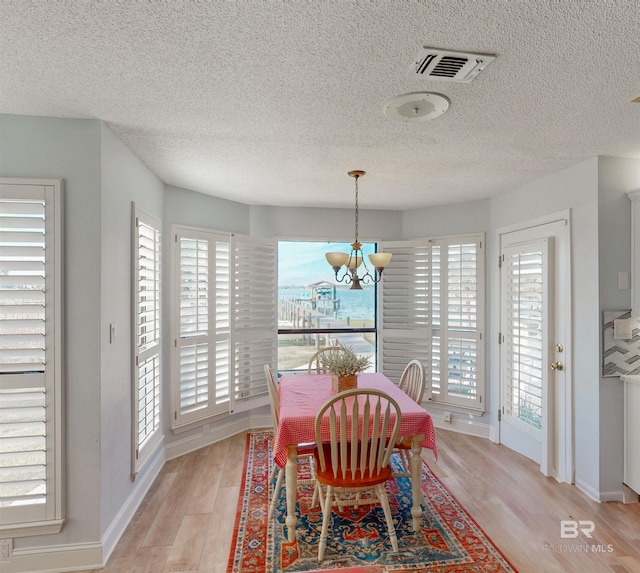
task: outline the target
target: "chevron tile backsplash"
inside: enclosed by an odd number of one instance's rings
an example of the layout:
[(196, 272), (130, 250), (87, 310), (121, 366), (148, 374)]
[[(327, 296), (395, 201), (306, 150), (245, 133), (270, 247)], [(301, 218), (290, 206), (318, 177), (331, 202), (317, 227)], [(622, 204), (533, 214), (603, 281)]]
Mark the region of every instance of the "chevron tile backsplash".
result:
[(632, 337), (626, 340), (614, 339), (614, 320), (631, 318), (631, 310), (619, 310), (615, 311), (603, 311), (603, 322), (602, 339), (603, 343), (602, 356), (602, 377), (615, 377), (626, 374), (640, 374), (640, 318), (635, 318), (632, 327)]

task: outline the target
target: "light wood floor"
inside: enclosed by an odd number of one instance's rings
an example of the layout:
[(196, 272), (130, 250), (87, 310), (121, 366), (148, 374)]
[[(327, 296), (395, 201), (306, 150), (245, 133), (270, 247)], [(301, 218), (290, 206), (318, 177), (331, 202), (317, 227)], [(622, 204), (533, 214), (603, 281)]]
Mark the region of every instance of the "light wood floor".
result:
[[(535, 464), (504, 447), (479, 438), (438, 430), (439, 461), (435, 464), (430, 451), (423, 455), (436, 474), (502, 551), (520, 573), (578, 572), (583, 573), (616, 572), (640, 572), (640, 504), (595, 503), (574, 487), (542, 476)], [(245, 435), (241, 434), (170, 462), (166, 464), (113, 553), (103, 573), (226, 573), (244, 458)], [(560, 539), (560, 520), (592, 520), (595, 524), (593, 539)]]

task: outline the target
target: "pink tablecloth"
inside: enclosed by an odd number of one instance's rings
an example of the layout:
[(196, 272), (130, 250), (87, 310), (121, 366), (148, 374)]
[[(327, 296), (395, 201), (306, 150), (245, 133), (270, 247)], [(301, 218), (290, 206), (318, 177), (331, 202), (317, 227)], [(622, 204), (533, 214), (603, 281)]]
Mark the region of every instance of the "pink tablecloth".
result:
[[(330, 375), (318, 374), (283, 375), (279, 385), (280, 407), (280, 421), (274, 444), (274, 459), (278, 466), (284, 467), (287, 460), (286, 446), (315, 442), (314, 424), (316, 415), (322, 405), (334, 394)], [(430, 415), (403, 392), (391, 381), (381, 373), (363, 373), (358, 376), (358, 387), (378, 389), (390, 395), (399, 404), (401, 411), (401, 422), (399, 434), (403, 436), (425, 435), (422, 446), (431, 449), (437, 458), (437, 451), (435, 431)], [(328, 431), (323, 439), (329, 439)]]

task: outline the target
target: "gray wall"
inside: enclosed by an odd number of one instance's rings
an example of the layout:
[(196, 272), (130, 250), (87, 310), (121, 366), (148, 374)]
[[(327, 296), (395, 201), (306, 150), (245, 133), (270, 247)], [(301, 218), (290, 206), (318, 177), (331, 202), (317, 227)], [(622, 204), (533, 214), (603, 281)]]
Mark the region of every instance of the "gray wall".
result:
[[(131, 403), (132, 399), (131, 354), (132, 335), (131, 320), (131, 283), (132, 279), (131, 240), (132, 200), (139, 209), (161, 221), (163, 217), (164, 185), (103, 123), (101, 133), (101, 300), (100, 311), (101, 373), (100, 395), (101, 409), (101, 474), (100, 491), (101, 513), (101, 538), (144, 475), (144, 470), (137, 483), (131, 482)], [(115, 326), (115, 339), (110, 343), (110, 324)]]
[[(172, 249), (171, 226), (177, 224), (224, 232), (233, 232), (246, 235), (250, 235), (250, 209), (247, 205), (171, 186), (166, 186), (164, 196), (163, 243), (163, 297), (162, 301), (164, 322), (162, 326), (163, 338), (163, 359), (162, 374), (165, 381), (163, 388), (163, 401), (165, 442), (167, 446), (198, 437), (202, 439), (203, 444), (210, 440), (209, 431), (214, 432), (217, 426), (224, 426), (229, 420), (223, 419), (216, 423), (209, 424), (175, 434), (171, 429), (171, 398), (169, 381), (171, 376), (170, 365), (172, 354), (170, 321), (172, 284), (171, 286)], [(244, 413), (234, 418), (242, 418), (250, 414)]]
[[(355, 226), (354, 209), (288, 208), (275, 207), (251, 206), (251, 235), (265, 237), (275, 237), (281, 239), (315, 239), (353, 242)], [(359, 238), (363, 241), (393, 240), (402, 239), (402, 212), (359, 209)]]
[[(609, 157), (600, 157), (598, 179), (599, 190), (598, 207), (599, 231), (598, 253), (599, 267), (599, 290), (600, 310), (630, 309), (631, 305), (631, 290), (618, 290), (618, 272), (630, 272), (631, 256), (631, 203), (627, 196), (626, 192), (640, 187), (640, 161), (636, 159)], [(600, 379), (599, 403), (600, 407), (599, 429), (600, 449), (600, 491), (604, 499), (608, 499), (619, 490), (623, 475), (623, 405), (622, 384), (617, 377)]]
[(65, 179), (64, 217), (64, 280), (66, 293), (65, 320), (65, 351), (66, 461), (67, 523), (59, 535), (15, 539), (15, 548), (43, 545), (59, 545), (95, 541), (100, 538), (101, 430), (100, 380), (101, 372), (101, 231), (100, 168), (101, 122), (92, 120), (72, 120), (22, 116), (0, 115), (0, 174), (4, 177), (32, 177)]
[[(475, 233), (488, 233), (490, 229), (490, 200), (482, 200), (404, 211), (403, 216), (402, 239), (409, 239)], [(492, 408), (491, 397), (491, 388), (489, 372), (489, 362), (490, 342), (485, 342), (485, 380), (484, 413), (476, 414), (456, 412), (453, 416), (461, 421), (490, 425)], [(485, 316), (485, 341), (491, 341), (489, 318), (490, 314), (489, 301), (489, 289), (487, 288), (485, 294), (486, 311)], [(432, 415), (442, 417), (445, 410), (452, 408), (435, 405), (426, 405)], [(485, 263), (495, 259), (490, 256), (489, 245), (485, 245)]]
[(402, 238), (407, 239), (483, 232), (487, 233), (490, 228), (490, 200), (481, 200), (447, 205), (430, 208), (409, 210), (403, 212), (403, 229)]
[[(600, 472), (598, 419), (599, 415), (599, 348), (598, 251), (598, 159), (594, 158), (567, 169), (491, 199), (491, 238), (492, 252), (497, 253), (499, 237), (496, 230), (502, 227), (523, 222), (566, 209), (571, 209), (571, 231), (573, 301), (573, 374), (575, 461), (575, 477), (582, 487), (595, 495), (599, 493)], [(499, 320), (499, 275), (497, 266), (492, 266), (488, 275), (489, 280), (491, 332), (498, 332)], [(498, 348), (492, 348), (491, 355), (490, 379), (495, 381), (492, 385), (492, 403), (498, 403)]]

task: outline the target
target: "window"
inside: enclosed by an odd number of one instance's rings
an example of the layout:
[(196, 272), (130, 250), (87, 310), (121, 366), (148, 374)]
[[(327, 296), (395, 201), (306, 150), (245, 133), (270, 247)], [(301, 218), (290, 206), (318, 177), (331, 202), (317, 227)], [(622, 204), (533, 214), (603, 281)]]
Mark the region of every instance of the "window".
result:
[[(278, 371), (306, 371), (312, 354), (320, 348), (338, 343), (347, 346), (352, 346), (357, 353), (375, 357), (370, 370), (375, 370), (376, 342), (376, 284), (363, 285), (363, 290), (350, 290), (350, 286), (338, 283), (331, 267), (325, 259), (325, 252), (335, 251), (350, 252), (351, 244), (307, 241), (279, 241), (278, 246)], [(362, 243), (365, 255), (376, 251), (376, 243)]]
[(390, 377), (397, 380), (407, 362), (415, 357), (423, 362), (430, 376), (424, 398), (444, 405), (465, 407), (476, 410), (483, 410), (484, 376), (484, 347), (482, 337), (484, 326), (484, 260), (481, 235), (471, 235), (386, 243), (383, 250), (393, 253), (392, 263), (385, 271), (382, 289), (382, 333), (381, 348), (384, 372)]
[(274, 364), (276, 351), (276, 278), (276, 249), (273, 241), (180, 226), (173, 226), (173, 288), (172, 331), (173, 335), (172, 388), (173, 429), (186, 429), (213, 416), (246, 410), (268, 403), (268, 394), (263, 364)]
[(62, 181), (1, 179), (0, 184), (0, 537), (15, 537), (59, 532), (63, 525), (62, 440), (63, 417), (62, 396), (62, 221)]
[(134, 263), (133, 276), (133, 348), (134, 366), (133, 370), (132, 439), (132, 475), (134, 479), (162, 439), (160, 427), (161, 397), (161, 372), (160, 355), (161, 351), (160, 322), (161, 246), (160, 222), (133, 206), (133, 259)]

